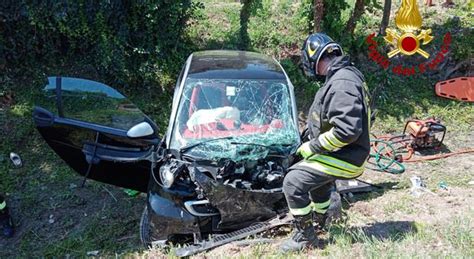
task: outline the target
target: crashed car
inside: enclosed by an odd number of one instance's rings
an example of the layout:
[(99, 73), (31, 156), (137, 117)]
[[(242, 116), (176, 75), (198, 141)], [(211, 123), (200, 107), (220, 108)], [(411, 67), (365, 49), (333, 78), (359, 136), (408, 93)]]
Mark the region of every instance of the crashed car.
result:
[(106, 183), (147, 193), (147, 203), (141, 218), (140, 230), (141, 238), (144, 244), (192, 243), (201, 244), (211, 236), (223, 235), (254, 226), (287, 212), (287, 207), (281, 187), (286, 172), (295, 159), (294, 154), (300, 143), (293, 86), (278, 62), (262, 54), (238, 51), (204, 51), (191, 54), (183, 67), (176, 84), (168, 126), (164, 137), (158, 137), (159, 127), (115, 89), (101, 83), (83, 79), (63, 77), (49, 77), (41, 98), (34, 110), (33, 117), (38, 130), (49, 145), (67, 164), (83, 177)]

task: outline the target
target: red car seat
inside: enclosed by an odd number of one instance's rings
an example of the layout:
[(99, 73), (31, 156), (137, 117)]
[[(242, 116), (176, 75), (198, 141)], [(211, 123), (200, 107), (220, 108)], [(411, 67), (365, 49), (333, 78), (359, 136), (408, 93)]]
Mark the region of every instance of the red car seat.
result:
[(189, 109), (189, 119), (193, 113), (198, 110), (203, 109), (212, 109), (226, 106), (230, 105), (228, 100), (227, 100), (225, 92), (224, 85), (198, 85), (194, 87), (192, 92)]

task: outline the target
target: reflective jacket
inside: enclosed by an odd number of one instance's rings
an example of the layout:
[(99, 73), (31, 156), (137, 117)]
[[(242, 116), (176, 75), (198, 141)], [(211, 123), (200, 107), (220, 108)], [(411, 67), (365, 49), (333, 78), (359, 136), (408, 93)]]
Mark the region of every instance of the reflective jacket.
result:
[(325, 84), (317, 92), (313, 103), (309, 111), (307, 125), (309, 130), (310, 146), (313, 155), (295, 164), (292, 168), (319, 173), (323, 173), (342, 178), (354, 178), (359, 176), (363, 173), (364, 165), (370, 150), (370, 139), (369, 134), (371, 113), (370, 111), (368, 90), (361, 72), (350, 64), (349, 57), (344, 56), (333, 59), (330, 65)]

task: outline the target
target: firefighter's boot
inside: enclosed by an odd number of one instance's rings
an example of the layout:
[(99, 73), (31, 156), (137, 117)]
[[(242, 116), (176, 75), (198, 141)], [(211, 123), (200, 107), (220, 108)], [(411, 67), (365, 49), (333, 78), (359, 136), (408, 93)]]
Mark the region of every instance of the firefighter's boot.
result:
[(318, 241), (314, 230), (312, 218), (312, 214), (310, 213), (302, 216), (294, 216), (294, 229), (291, 238), (288, 239), (282, 242), (280, 249), (285, 252), (299, 251), (309, 247), (317, 247)]
[(0, 210), (0, 227), (2, 230), (2, 235), (6, 237), (12, 237), (14, 233), (14, 226), (11, 218), (9, 214), (7, 209), (2, 209), (4, 210)]
[(325, 228), (328, 220), (327, 213), (323, 214), (313, 211), (311, 212), (315, 230), (318, 233), (325, 232)]
[(316, 232), (323, 232), (327, 229), (325, 228), (330, 225), (330, 224), (339, 220), (342, 218), (342, 204), (340, 194), (334, 191), (331, 195), (330, 201), (331, 201), (329, 206), (327, 210), (323, 213), (318, 212), (315, 210), (312, 211), (312, 216), (315, 227)]

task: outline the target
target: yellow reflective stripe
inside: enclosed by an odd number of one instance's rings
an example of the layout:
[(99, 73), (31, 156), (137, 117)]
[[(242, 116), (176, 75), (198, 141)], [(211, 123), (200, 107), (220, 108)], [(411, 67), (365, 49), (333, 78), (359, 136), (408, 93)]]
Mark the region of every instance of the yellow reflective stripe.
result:
[(2, 210), (6, 207), (6, 203), (4, 200), (1, 204), (0, 202), (0, 210)]
[(332, 142), (329, 138), (328, 134), (324, 133), (326, 134), (323, 134), (323, 135), (325, 139), (334, 149), (338, 148), (335, 144), (334, 146), (334, 142), (333, 144)]
[(329, 151), (331, 151), (337, 148), (337, 147), (334, 146), (326, 139), (325, 134), (320, 134), (318, 137), (318, 139), (320, 143), (323, 148)]
[(311, 204), (309, 204), (309, 205), (303, 208), (289, 208), (291, 214), (296, 216), (300, 216), (309, 214), (311, 212), (312, 208)]
[(334, 147), (334, 149), (340, 148), (340, 147), (335, 145), (330, 139), (330, 138), (329, 134), (325, 135), (324, 136), (326, 140), (327, 140), (329, 144)]
[(320, 203), (312, 202), (313, 209), (314, 208), (318, 208), (323, 209), (329, 207), (330, 203), (330, 200), (328, 200), (328, 201)]
[(353, 178), (358, 176), (363, 173), (363, 171), (357, 172), (351, 172), (346, 170), (342, 170), (336, 167), (321, 163), (318, 161), (312, 161), (304, 160), (299, 163), (299, 165), (308, 167), (321, 172), (338, 177), (349, 178)]
[(334, 126), (328, 133), (328, 137), (331, 142), (334, 143), (335, 146), (339, 147), (339, 148), (344, 146), (348, 144), (349, 143), (345, 143), (339, 140), (334, 134), (334, 129), (335, 131)]
[(347, 145), (349, 143), (345, 143), (338, 139), (334, 134), (334, 128), (330, 128), (332, 129), (318, 136), (319, 143), (320, 142), (322, 147), (327, 150), (330, 151), (332, 151), (338, 148), (342, 148), (342, 147)]
[(327, 209), (323, 209), (313, 208), (313, 212), (314, 211), (321, 214), (325, 214), (326, 213), (328, 209), (326, 208)]
[(364, 93), (364, 97), (365, 105), (367, 110), (368, 120), (368, 127), (370, 131), (371, 125), (371, 114), (370, 101), (369, 90), (367, 85), (365, 81), (363, 84), (363, 86), (365, 91)]
[(349, 178), (353, 178), (359, 175), (357, 174), (348, 172), (322, 164), (316, 161), (302, 161), (300, 165), (309, 167), (315, 170), (331, 175), (338, 177)]
[(330, 200), (327, 201), (322, 203), (319, 203), (311, 202), (312, 210), (318, 213), (325, 214), (328, 209), (330, 205)]
[(311, 160), (319, 161), (323, 162), (327, 164), (333, 165), (341, 169), (346, 170), (352, 172), (356, 172), (363, 171), (364, 169), (364, 163), (363, 165), (359, 167), (339, 159), (330, 156), (324, 155), (317, 155), (311, 157)]

